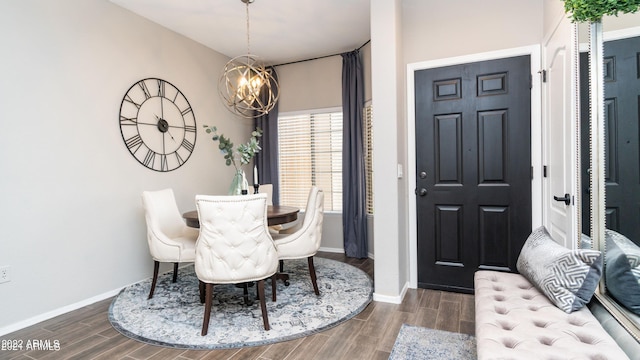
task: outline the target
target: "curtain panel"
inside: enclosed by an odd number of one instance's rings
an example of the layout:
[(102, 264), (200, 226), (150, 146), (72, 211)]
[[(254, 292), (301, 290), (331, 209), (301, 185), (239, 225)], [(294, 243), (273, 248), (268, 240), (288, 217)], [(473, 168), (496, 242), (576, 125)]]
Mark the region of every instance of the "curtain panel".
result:
[(364, 157), (363, 132), (363, 118), (364, 96), (363, 69), (359, 49), (351, 52), (341, 54), (343, 59), (342, 72), (343, 141), (343, 158), (342, 162), (343, 202), (342, 210), (344, 249), (346, 256), (360, 258), (368, 258), (368, 245), (366, 199), (366, 173)]
[[(262, 149), (256, 156), (254, 161), (257, 166), (258, 172), (259, 183), (264, 184), (273, 184), (273, 205), (279, 205), (279, 182), (278, 143), (278, 102), (268, 114), (260, 116), (254, 119), (254, 128), (260, 128), (264, 131), (259, 143)], [(277, 73), (272, 66), (267, 69), (272, 72), (273, 78), (277, 83)], [(268, 102), (268, 94), (262, 92), (261, 97), (263, 102)]]

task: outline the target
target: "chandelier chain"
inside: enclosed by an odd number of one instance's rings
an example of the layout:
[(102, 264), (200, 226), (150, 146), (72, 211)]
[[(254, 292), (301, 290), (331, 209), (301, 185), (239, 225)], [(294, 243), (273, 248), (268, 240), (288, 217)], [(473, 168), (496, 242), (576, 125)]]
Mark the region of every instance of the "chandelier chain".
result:
[(246, 4), (246, 18), (247, 38), (247, 54), (250, 54), (250, 29), (249, 10), (249, 1), (247, 1)]

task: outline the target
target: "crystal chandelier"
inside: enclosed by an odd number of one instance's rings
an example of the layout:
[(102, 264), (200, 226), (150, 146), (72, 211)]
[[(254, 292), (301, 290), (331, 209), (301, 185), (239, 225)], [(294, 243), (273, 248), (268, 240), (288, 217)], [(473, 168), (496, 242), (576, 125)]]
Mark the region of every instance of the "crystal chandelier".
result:
[(220, 95), (228, 109), (232, 112), (245, 118), (255, 118), (266, 114), (273, 109), (278, 99), (279, 93), (279, 88), (276, 80), (271, 71), (267, 69), (259, 62), (257, 57), (250, 54), (249, 9), (249, 4), (255, 0), (240, 0), (246, 4), (247, 48), (247, 54), (235, 57), (228, 62), (225, 66), (223, 74), (220, 78), (218, 87)]

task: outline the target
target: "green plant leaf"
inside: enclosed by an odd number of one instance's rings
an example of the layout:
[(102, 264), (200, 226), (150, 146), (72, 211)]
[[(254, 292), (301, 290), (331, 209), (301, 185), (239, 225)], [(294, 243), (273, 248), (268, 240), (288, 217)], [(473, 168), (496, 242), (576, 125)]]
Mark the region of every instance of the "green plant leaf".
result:
[(602, 17), (606, 15), (612, 15), (616, 16), (620, 13), (634, 13), (640, 10), (640, 0), (563, 0), (564, 4), (565, 12), (570, 14), (572, 22), (597, 22), (601, 21)]
[(219, 142), (218, 146), (219, 150), (223, 153), (226, 165), (228, 166), (232, 165), (237, 169), (236, 159), (240, 162), (240, 165), (245, 165), (251, 162), (252, 158), (262, 149), (259, 145), (258, 138), (262, 136), (263, 132), (261, 128), (256, 128), (256, 130), (252, 131), (251, 136), (247, 143), (238, 145), (236, 151), (233, 150), (234, 145), (232, 141), (223, 134), (217, 135), (217, 127), (213, 126), (203, 125), (207, 133), (213, 133), (212, 140)]

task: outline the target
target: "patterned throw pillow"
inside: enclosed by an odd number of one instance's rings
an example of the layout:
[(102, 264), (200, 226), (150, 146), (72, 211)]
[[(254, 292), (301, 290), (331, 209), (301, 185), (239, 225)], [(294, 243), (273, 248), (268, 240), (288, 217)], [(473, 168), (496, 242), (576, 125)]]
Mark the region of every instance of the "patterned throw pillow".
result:
[(636, 314), (640, 315), (640, 248), (630, 240), (624, 236), (612, 230), (605, 230), (606, 249), (605, 256), (605, 278), (607, 291), (628, 309)]
[(524, 244), (517, 262), (517, 270), (550, 299), (549, 300), (566, 313), (570, 313), (579, 309), (589, 302), (596, 288), (602, 273), (603, 261), (601, 251), (586, 249), (580, 249), (572, 250), (558, 244), (552, 239), (544, 227), (540, 227), (532, 232)]

